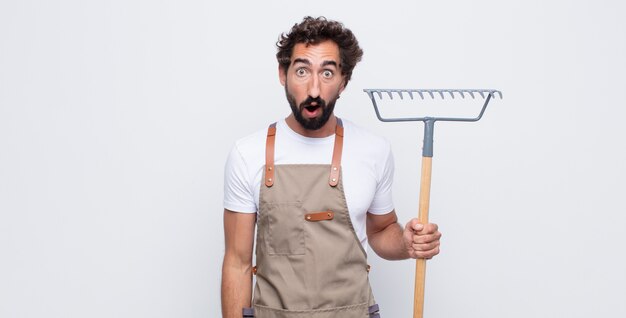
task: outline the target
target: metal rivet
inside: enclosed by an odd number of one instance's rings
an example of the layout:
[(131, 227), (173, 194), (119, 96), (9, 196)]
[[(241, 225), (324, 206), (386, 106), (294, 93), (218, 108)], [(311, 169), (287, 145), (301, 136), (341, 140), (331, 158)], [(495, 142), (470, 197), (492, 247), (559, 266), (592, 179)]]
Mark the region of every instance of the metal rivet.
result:
[(327, 217), (331, 217), (331, 213), (326, 214), (329, 216)]
[(306, 218), (307, 220), (311, 220), (311, 216), (307, 216)]
[(333, 177), (332, 182), (336, 182), (336, 178), (334, 178)]
[(269, 168), (268, 166), (268, 170), (271, 171), (272, 169), (271, 165)]
[(336, 171), (337, 171), (337, 167), (333, 167), (333, 170)]
[(272, 182), (272, 179), (270, 178), (267, 180), (270, 182)]

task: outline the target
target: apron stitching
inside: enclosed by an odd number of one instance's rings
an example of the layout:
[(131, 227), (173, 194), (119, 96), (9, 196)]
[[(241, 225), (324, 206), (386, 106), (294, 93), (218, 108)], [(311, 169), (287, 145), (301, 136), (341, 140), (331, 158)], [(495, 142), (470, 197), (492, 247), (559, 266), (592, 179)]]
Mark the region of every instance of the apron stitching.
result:
[(328, 312), (353, 309), (358, 308), (363, 306), (368, 307), (367, 302), (360, 303), (346, 306), (330, 308), (319, 309), (307, 310), (292, 310), (277, 308), (273, 308), (268, 306), (258, 305), (253, 306), (263, 309), (267, 309), (269, 310), (295, 314), (300, 313)]

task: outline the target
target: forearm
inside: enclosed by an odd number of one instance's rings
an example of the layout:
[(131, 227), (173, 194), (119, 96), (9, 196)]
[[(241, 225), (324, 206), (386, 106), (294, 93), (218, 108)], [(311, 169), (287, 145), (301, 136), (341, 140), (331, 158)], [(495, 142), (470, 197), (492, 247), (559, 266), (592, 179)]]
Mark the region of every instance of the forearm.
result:
[(221, 299), (222, 305), (222, 312), (223, 318), (242, 318), (242, 308), (251, 306), (252, 288), (252, 267), (250, 263), (244, 264), (232, 260), (227, 256), (225, 256), (222, 271)]
[(396, 222), (394, 222), (385, 227), (383, 230), (373, 233), (368, 236), (369, 244), (376, 253), (376, 254), (385, 259), (390, 260), (400, 260), (409, 258), (410, 256), (407, 251), (403, 238), (403, 230), (400, 224)]
[(225, 252), (222, 270), (222, 282), (221, 289), (223, 318), (238, 318), (242, 317), (242, 308), (246, 307), (250, 307), (252, 291), (252, 251), (254, 239), (254, 234), (256, 214), (244, 213), (237, 213), (224, 209)]

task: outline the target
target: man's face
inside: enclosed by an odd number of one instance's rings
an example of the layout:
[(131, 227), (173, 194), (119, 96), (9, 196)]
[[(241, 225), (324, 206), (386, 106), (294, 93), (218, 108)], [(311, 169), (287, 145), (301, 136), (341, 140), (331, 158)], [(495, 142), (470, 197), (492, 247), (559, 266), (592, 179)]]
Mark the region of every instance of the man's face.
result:
[(307, 45), (303, 43), (299, 43), (294, 46), (290, 65), (286, 74), (283, 69), (279, 69), (281, 82), (285, 87), (286, 94), (294, 116), (297, 121), (305, 130), (317, 130), (324, 126), (332, 115), (335, 103), (339, 95), (344, 90), (344, 77), (341, 75), (339, 49), (335, 42), (329, 40), (313, 45)]

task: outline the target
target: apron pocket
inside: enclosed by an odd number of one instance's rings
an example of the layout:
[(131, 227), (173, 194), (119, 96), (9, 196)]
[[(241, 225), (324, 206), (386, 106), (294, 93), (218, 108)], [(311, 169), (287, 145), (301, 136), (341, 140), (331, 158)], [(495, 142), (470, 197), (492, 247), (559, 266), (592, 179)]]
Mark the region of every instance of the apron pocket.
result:
[(269, 203), (266, 210), (268, 223), (266, 241), (268, 251), (270, 255), (305, 255), (304, 234), (304, 217), (305, 213), (301, 202), (283, 202), (281, 203)]

